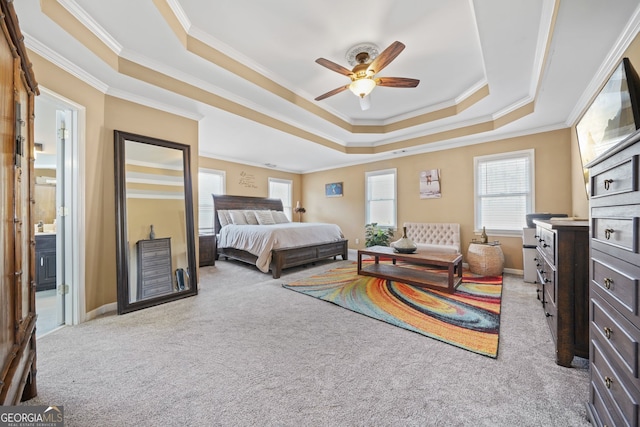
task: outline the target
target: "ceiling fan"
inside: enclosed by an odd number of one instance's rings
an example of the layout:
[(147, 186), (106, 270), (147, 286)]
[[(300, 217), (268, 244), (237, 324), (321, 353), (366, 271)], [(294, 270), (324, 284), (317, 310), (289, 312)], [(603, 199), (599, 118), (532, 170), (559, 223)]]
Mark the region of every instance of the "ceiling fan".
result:
[[(347, 55), (354, 53), (356, 66), (351, 70), (324, 58), (318, 58), (315, 62), (331, 70), (347, 76), (351, 79), (351, 83), (337, 88), (315, 98), (316, 101), (319, 101), (349, 89), (360, 98), (360, 103), (362, 110), (367, 110), (370, 106), (370, 99), (368, 96), (376, 86), (411, 88), (415, 87), (419, 84), (419, 80), (415, 79), (398, 77), (374, 77), (378, 73), (396, 58), (404, 49), (405, 45), (399, 41), (395, 41), (378, 55), (375, 58), (373, 54), (377, 52), (376, 46), (369, 45), (357, 46), (350, 51)], [(358, 52), (357, 48), (362, 48)]]

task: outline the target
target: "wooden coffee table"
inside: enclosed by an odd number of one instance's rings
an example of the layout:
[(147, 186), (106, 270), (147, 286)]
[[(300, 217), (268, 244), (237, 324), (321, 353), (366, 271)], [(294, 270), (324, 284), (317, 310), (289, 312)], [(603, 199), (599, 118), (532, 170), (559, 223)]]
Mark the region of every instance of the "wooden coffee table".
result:
[[(358, 251), (357, 264), (357, 271), (359, 275), (369, 276), (406, 283), (421, 287), (425, 287), (442, 291), (449, 293), (453, 293), (462, 280), (462, 254), (446, 254), (424, 251), (420, 251), (410, 254), (397, 253), (391, 247), (381, 246), (374, 246)], [(398, 260), (409, 264), (442, 267), (447, 270), (448, 275), (438, 274), (402, 266), (395, 264)], [(374, 256), (374, 263), (363, 268), (362, 255)], [(392, 259), (392, 264), (380, 264), (380, 257)]]

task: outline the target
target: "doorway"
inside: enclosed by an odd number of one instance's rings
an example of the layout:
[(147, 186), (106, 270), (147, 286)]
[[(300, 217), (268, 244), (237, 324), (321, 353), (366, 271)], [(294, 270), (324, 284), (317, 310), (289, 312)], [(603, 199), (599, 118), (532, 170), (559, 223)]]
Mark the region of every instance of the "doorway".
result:
[(83, 285), (81, 281), (83, 266), (79, 257), (81, 216), (79, 200), (80, 195), (79, 164), (79, 129), (84, 116), (82, 108), (46, 89), (40, 88), (41, 94), (35, 99), (35, 120), (34, 124), (35, 150), (34, 174), (35, 178), (34, 199), (36, 287), (37, 336), (42, 336), (65, 325), (76, 324), (80, 321), (79, 301)]

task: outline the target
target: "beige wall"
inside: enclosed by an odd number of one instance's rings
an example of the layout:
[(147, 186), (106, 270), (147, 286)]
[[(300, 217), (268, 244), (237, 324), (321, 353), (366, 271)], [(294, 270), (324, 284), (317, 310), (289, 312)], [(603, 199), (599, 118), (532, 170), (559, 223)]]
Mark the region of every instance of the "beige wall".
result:
[[(206, 157), (199, 157), (199, 167), (204, 168), (226, 171), (226, 194), (259, 197), (267, 197), (269, 192), (268, 183), (269, 178), (287, 179), (293, 181), (292, 188), (292, 192), (293, 198), (292, 202), (294, 207), (297, 200), (302, 200), (301, 183), (301, 175), (293, 173), (284, 172), (271, 169), (252, 166)], [(294, 219), (297, 218), (294, 214)]]
[[(85, 250), (85, 310), (89, 312), (116, 301), (115, 197), (114, 190), (114, 145), (113, 130), (120, 130), (149, 136), (190, 145), (192, 171), (198, 171), (198, 125), (196, 121), (177, 116), (106, 95), (62, 70), (30, 50), (29, 55), (39, 85), (60, 95), (84, 107), (86, 112), (84, 139), (84, 200), (86, 234), (84, 238)], [(197, 199), (197, 173), (193, 175), (195, 201)]]
[[(473, 162), (475, 156), (487, 155), (533, 148), (535, 152), (535, 211), (544, 212), (571, 213), (571, 175), (569, 166), (571, 161), (570, 129), (561, 130), (431, 153), (421, 154), (373, 163), (303, 175), (302, 188), (307, 221), (332, 222), (339, 224), (348, 239), (350, 248), (364, 248), (365, 202), (365, 172), (397, 167), (398, 179), (398, 224), (405, 222), (452, 222), (461, 224), (461, 247), (465, 256), (469, 241), (474, 238), (474, 191)], [(442, 198), (437, 199), (419, 199), (419, 173), (428, 169), (440, 169)], [(505, 256), (505, 268), (522, 269), (522, 237), (489, 236), (491, 240), (500, 240)], [(331, 182), (344, 182), (344, 197), (328, 198), (324, 196), (324, 185)], [(354, 244), (357, 237), (360, 244)], [(395, 238), (399, 238), (400, 234), (396, 233)]]

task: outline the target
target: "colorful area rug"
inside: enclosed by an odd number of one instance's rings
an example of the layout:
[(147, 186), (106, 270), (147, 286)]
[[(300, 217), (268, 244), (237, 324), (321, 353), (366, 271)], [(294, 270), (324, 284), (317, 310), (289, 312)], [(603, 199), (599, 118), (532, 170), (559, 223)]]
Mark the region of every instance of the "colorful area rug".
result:
[[(461, 283), (454, 294), (414, 286), (398, 282), (357, 275), (357, 264), (353, 263), (303, 280), (283, 285), (283, 287), (327, 301), (350, 310), (485, 356), (496, 358), (498, 349), (502, 286), (502, 277), (478, 277), (465, 272)], [(436, 270), (424, 268), (433, 274)]]

